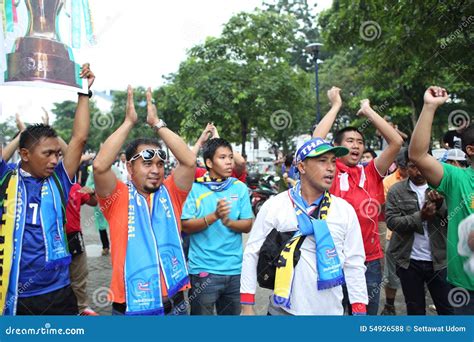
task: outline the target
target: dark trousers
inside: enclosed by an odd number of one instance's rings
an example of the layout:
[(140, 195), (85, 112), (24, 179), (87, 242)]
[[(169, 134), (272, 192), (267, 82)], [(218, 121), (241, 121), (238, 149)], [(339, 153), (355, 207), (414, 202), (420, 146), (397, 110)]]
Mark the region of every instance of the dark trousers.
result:
[(109, 241), (106, 228), (103, 230), (99, 230), (100, 235), (100, 239), (102, 244), (103, 249), (107, 248), (108, 250), (109, 246)]
[(398, 266), (396, 272), (400, 279), (403, 292), (407, 308), (407, 315), (426, 315), (425, 309), (426, 305), (425, 296), (425, 284), (426, 284), (436, 307), (438, 315), (452, 315), (454, 312), (448, 298), (451, 287), (447, 281), (447, 272), (446, 268), (438, 271), (434, 270), (432, 261), (423, 261), (411, 259), (408, 270)]
[(41, 295), (29, 297), (22, 297), (18, 298), (17, 307), (17, 315), (78, 315), (77, 299), (70, 285), (66, 286), (66, 287)]

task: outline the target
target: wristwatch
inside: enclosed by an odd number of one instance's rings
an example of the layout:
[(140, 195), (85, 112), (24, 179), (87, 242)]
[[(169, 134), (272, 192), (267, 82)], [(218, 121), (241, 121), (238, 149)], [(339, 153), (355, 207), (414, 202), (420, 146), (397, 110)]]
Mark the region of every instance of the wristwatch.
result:
[(167, 125), (162, 119), (159, 119), (159, 120), (153, 127), (157, 130), (161, 129), (159, 128), (167, 127)]

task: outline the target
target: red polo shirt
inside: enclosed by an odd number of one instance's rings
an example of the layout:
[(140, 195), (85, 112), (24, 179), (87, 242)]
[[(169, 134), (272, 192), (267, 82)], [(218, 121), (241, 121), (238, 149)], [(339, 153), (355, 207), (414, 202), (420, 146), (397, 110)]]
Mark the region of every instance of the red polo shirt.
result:
[(88, 202), (90, 198), (89, 194), (79, 192), (82, 188), (80, 184), (75, 183), (71, 188), (69, 195), (68, 202), (66, 208), (66, 233), (69, 234), (73, 232), (81, 231), (81, 226), (80, 222), (81, 218), (80, 216), (81, 206), (82, 205)]
[(351, 167), (346, 165), (338, 159), (336, 162), (336, 175), (330, 191), (331, 194), (343, 198), (353, 206), (356, 212), (361, 228), (366, 256), (366, 261), (371, 261), (379, 259), (383, 257), (383, 252), (380, 243), (378, 224), (379, 216), (384, 200), (383, 177), (378, 171), (373, 160), (365, 166), (359, 165)]

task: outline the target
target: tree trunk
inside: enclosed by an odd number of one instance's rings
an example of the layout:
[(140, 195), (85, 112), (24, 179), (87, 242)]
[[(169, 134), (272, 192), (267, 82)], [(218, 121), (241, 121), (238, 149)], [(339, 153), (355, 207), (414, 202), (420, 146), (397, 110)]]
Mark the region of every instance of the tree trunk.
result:
[(421, 112), (423, 100), (423, 98), (421, 98), (421, 102), (417, 101), (418, 99), (416, 95), (417, 91), (421, 91), (421, 94), (424, 94), (423, 87), (415, 87), (410, 91), (408, 91), (404, 86), (400, 89), (402, 89), (403, 96), (408, 100), (412, 109), (410, 117), (411, 121), (411, 127), (410, 132), (413, 132), (414, 128), (416, 125), (418, 118), (418, 117)]
[(242, 156), (246, 156), (246, 152), (245, 148), (247, 139), (248, 129), (248, 122), (246, 119), (242, 119), (240, 120), (241, 124), (241, 141), (242, 145), (241, 152)]
[(413, 99), (410, 98), (410, 103), (412, 110), (410, 117), (411, 119), (413, 130), (415, 126), (417, 121), (419, 112), (418, 111), (417, 107)]
[(282, 146), (284, 155), (288, 154), (289, 150), (288, 139), (289, 138), (285, 137), (282, 140)]

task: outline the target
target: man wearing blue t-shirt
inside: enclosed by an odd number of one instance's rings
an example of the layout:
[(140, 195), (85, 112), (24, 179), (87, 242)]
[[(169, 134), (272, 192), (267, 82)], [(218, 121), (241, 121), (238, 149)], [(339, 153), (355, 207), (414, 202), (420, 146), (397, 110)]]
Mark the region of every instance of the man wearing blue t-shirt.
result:
[(190, 234), (189, 269), (192, 286), (189, 297), (192, 315), (212, 315), (215, 308), (218, 315), (240, 315), (240, 278), (243, 252), (242, 241), (242, 233), (248, 233), (251, 228), (253, 217), (248, 191), (246, 185), (231, 176), (233, 165), (233, 153), (231, 145), (225, 140), (220, 138), (216, 138), (208, 141), (203, 148), (203, 156), (208, 172), (204, 177), (198, 178), (194, 184), (185, 204), (182, 216), (182, 229), (185, 233)]
[[(80, 162), (82, 152), (88, 136), (90, 120), (89, 105), (89, 95), (79, 94), (71, 140), (67, 151), (60, 162), (61, 149), (57, 135), (53, 128), (44, 124), (37, 124), (30, 126), (21, 133), (19, 144), (21, 161), (13, 170), (4, 160), (0, 158), (0, 179), (1, 183), (0, 214), (1, 220), (0, 235), (0, 309), (3, 315), (73, 315), (78, 313), (76, 298), (70, 286), (68, 266), (71, 258), (67, 248), (67, 241), (64, 231), (65, 214), (64, 210), (71, 185)], [(82, 69), (80, 76), (86, 78), (90, 88), (95, 78), (86, 63)]]

